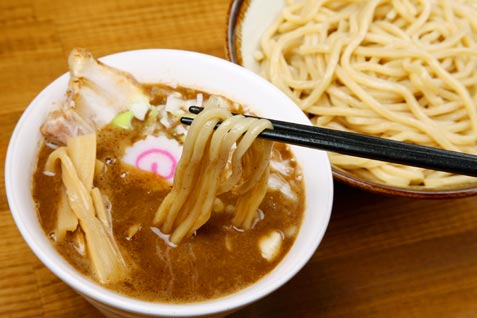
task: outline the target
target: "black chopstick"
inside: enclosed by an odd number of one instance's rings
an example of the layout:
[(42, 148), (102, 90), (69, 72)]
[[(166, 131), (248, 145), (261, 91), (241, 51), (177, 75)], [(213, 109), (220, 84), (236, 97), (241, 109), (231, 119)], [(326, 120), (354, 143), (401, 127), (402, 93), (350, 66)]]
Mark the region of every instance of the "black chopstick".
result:
[[(275, 129), (266, 129), (259, 136), (260, 138), (339, 153), (359, 157), (442, 171), (477, 177), (477, 156), (469, 154), (435, 148), (370, 136), (349, 132), (268, 119)], [(203, 107), (191, 106), (188, 111), (196, 114), (201, 111)], [(181, 122), (188, 125), (192, 123), (193, 119), (189, 117), (182, 117)]]

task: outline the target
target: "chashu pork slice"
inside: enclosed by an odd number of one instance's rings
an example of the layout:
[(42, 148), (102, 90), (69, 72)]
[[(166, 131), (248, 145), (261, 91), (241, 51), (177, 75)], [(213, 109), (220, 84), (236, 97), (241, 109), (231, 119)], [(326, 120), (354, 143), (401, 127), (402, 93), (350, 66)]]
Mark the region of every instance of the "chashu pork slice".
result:
[(69, 85), (65, 100), (59, 109), (51, 111), (40, 129), (44, 136), (64, 144), (69, 137), (94, 132), (110, 122), (120, 113), (127, 110), (131, 110), (137, 119), (143, 120), (150, 106), (150, 95), (131, 74), (106, 65), (94, 58), (91, 53), (83, 49), (74, 49), (70, 54), (68, 61), (70, 73)]

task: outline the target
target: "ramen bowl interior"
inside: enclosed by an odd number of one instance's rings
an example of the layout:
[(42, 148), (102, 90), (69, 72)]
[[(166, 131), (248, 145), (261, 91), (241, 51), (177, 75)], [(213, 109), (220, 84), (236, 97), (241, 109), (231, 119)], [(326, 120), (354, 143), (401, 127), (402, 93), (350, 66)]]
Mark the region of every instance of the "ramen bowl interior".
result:
[[(257, 73), (261, 73), (259, 61), (257, 63), (257, 54), (261, 49), (260, 41), (264, 33), (276, 20), (286, 5), (286, 1), (264, 0), (259, 1), (247, 0), (235, 0), (230, 4), (228, 18), (226, 52), (229, 60)], [(401, 186), (386, 184), (376, 179), (372, 180), (364, 177), (355, 175), (334, 166), (332, 161), (333, 175), (335, 179), (349, 185), (369, 191), (388, 195), (405, 197), (434, 199), (439, 198), (453, 198), (471, 196), (477, 194), (477, 186), (476, 181), (472, 181), (456, 185), (438, 187), (416, 186), (411, 185)]]
[[(333, 193), (332, 176), (328, 158), (324, 152), (297, 147), (293, 147), (293, 151), (303, 170), (306, 194), (306, 208), (301, 228), (294, 244), (289, 252), (274, 270), (249, 287), (224, 297), (198, 303), (182, 304), (169, 304), (153, 303), (130, 298), (107, 289), (78, 273), (55, 249), (44, 234), (37, 218), (31, 188), (33, 167), (35, 166), (40, 138), (39, 127), (44, 120), (48, 111), (62, 99), (66, 89), (69, 75), (65, 73), (42, 91), (27, 108), (17, 125), (11, 139), (8, 150), (5, 169), (6, 188), (10, 209), (19, 230), (30, 247), (40, 260), (56, 275), (109, 317), (176, 317), (223, 316), (265, 296), (281, 286), (301, 269), (313, 254), (324, 234), (331, 212)], [(171, 50), (143, 50), (115, 54), (99, 59), (107, 64), (132, 73), (140, 82), (151, 83), (175, 84), (225, 96), (234, 101), (250, 106), (260, 115), (272, 118), (285, 118), (298, 122), (307, 123), (307, 118), (289, 99), (273, 86), (253, 73), (234, 64), (217, 58), (191, 52)]]

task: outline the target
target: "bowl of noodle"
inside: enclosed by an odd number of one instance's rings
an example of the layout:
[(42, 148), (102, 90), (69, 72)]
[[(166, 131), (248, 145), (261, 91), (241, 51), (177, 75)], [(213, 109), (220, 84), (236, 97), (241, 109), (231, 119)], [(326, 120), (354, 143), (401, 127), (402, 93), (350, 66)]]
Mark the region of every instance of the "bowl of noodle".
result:
[[(307, 115), (314, 125), (473, 154), (477, 154), (477, 25), (475, 21), (477, 5), (466, 1), (318, 1), (258, 1), (236, 0), (231, 3), (228, 16), (227, 53), (229, 59), (263, 76), (290, 97)], [(331, 153), (329, 155), (335, 179), (372, 192), (415, 198), (446, 198), (477, 195), (477, 178)]]
[[(74, 262), (56, 249), (66, 244), (56, 245), (60, 231), (49, 232), (42, 229), (41, 209), (34, 198), (35, 187), (31, 185), (37, 177), (46, 178), (55, 177), (55, 173), (48, 173), (49, 169), (34, 175), (35, 167), (42, 159), (38, 151), (50, 146), (40, 131), (49, 115), (54, 113), (60, 105), (70, 107), (64, 101), (75, 94), (64, 95), (70, 85), (81, 84), (86, 81), (75, 80), (76, 71), (69, 71), (53, 82), (38, 95), (24, 112), (11, 137), (6, 158), (5, 181), (9, 206), (17, 226), (26, 242), (39, 259), (57, 276), (109, 317), (221, 317), (253, 302), (274, 291), (294, 276), (312, 256), (322, 239), (330, 218), (333, 196), (333, 182), (330, 164), (325, 152), (297, 147), (290, 148), (296, 159), (296, 167), (300, 167), (302, 175), (299, 180), (306, 194), (301, 199), (303, 209), (300, 225), (291, 229), (294, 240), (275, 267), (247, 285), (213, 297), (213, 293), (206, 294), (203, 298), (185, 298), (180, 301), (158, 300), (140, 295), (125, 293), (113, 287), (120, 282), (124, 288), (134, 283), (134, 279), (121, 281), (141, 264), (141, 259), (135, 259), (132, 268), (123, 270), (123, 266), (130, 264), (125, 255), (145, 250), (144, 243), (139, 250), (131, 245), (131, 250), (127, 250), (126, 245), (148, 235), (154, 238), (151, 251), (140, 257), (148, 264), (145, 268), (152, 266), (150, 260), (162, 261), (183, 250), (191, 250), (193, 242), (199, 242), (199, 237), (212, 237), (215, 230), (210, 230), (207, 236), (195, 231), (182, 246), (170, 246), (171, 241), (158, 228), (131, 226), (124, 233), (120, 230), (121, 222), (115, 223), (115, 197), (123, 201), (131, 201), (129, 194), (110, 196), (110, 212), (105, 211), (101, 203), (106, 192), (97, 197), (99, 203), (93, 206), (85, 189), (89, 189), (82, 180), (65, 182), (60, 191), (66, 194), (65, 200), (79, 220), (75, 219), (73, 229), (63, 235), (64, 242), (78, 234), (83, 238), (72, 242), (84, 246), (78, 250), (79, 257), (87, 256), (91, 259), (80, 259), (80, 264), (90, 263), (92, 271), (76, 268)], [(289, 118), (305, 124), (309, 122), (305, 115), (278, 89), (252, 72), (222, 59), (194, 52), (162, 49), (150, 49), (117, 53), (94, 61), (89, 54), (82, 51), (71, 52), (70, 59), (79, 58), (78, 68), (90, 64), (95, 71), (85, 75), (97, 74), (101, 83), (108, 82), (108, 75), (120, 80), (114, 82), (119, 88), (115, 94), (107, 94), (106, 98), (115, 97), (122, 94), (124, 82), (131, 82), (129, 89), (134, 89), (138, 83), (159, 83), (168, 87), (184, 87), (222, 96), (253, 109), (254, 113), (266, 117), (280, 119)], [(195, 254), (191, 252), (192, 266), (176, 275), (176, 280), (184, 276), (186, 288), (182, 285), (176, 286), (178, 291), (206, 288), (200, 284), (194, 284), (194, 270), (200, 267), (214, 279), (221, 275), (220, 271), (208, 270), (227, 257), (223, 251), (215, 258), (206, 253), (202, 255), (195, 250)], [(86, 153), (83, 146), (75, 148), (74, 143), (93, 139), (94, 133), (69, 138), (65, 146), (53, 147), (47, 163), (54, 154), (65, 156), (57, 167), (71, 167), (61, 171), (63, 180), (69, 180), (80, 173), (75, 167), (74, 153)], [(161, 178), (122, 163), (120, 167), (130, 170), (119, 170), (121, 178), (130, 178), (135, 172), (142, 182), (128, 182), (141, 186), (152, 180), (166, 182), (165, 177)], [(167, 268), (144, 278), (144, 282), (153, 281), (151, 294), (157, 295), (162, 290), (154, 279), (168, 276), (175, 269)], [(113, 165), (118, 162), (108, 157), (106, 169), (93, 154), (91, 167), (93, 172), (105, 173), (114, 172)], [(146, 198), (149, 193), (153, 193), (156, 189), (148, 188), (141, 190), (142, 198), (125, 210), (133, 210), (135, 205), (153, 200), (156, 195)], [(99, 240), (109, 243), (96, 253), (94, 244), (89, 244), (90, 235), (97, 230)], [(115, 249), (120, 257), (104, 264), (105, 271), (98, 270), (101, 259), (107, 259), (109, 249)], [(148, 114), (159, 120), (155, 122), (161, 128), (163, 124), (154, 110), (165, 109), (162, 104), (154, 107), (151, 103), (148, 107)], [(111, 145), (113, 152), (117, 150), (129, 128), (115, 127), (121, 134), (120, 141)], [(83, 201), (90, 205), (89, 210), (78, 213), (75, 206)], [(245, 267), (236, 272), (231, 279), (235, 279), (241, 273), (253, 272), (253, 268)], [(85, 97), (92, 98), (96, 86), (91, 84), (87, 89)], [(214, 260), (203, 265), (193, 263), (198, 258)], [(273, 233), (275, 242), (289, 234)], [(166, 281), (165, 293), (174, 285), (174, 280)], [(118, 191), (120, 187), (116, 178), (111, 191)], [(135, 112), (140, 105), (135, 99), (131, 105)], [(99, 179), (94, 177), (94, 188), (89, 192), (94, 193)], [(238, 235), (242, 234), (229, 226), (226, 230), (235, 230), (229, 234)], [(178, 99), (178, 92), (174, 92), (168, 100)], [(79, 201), (75, 191), (87, 198)], [(124, 114), (129, 114), (129, 109), (116, 117), (113, 123)], [(233, 251), (238, 250), (238, 245), (228, 246)], [(162, 85), (159, 91), (169, 93)], [(274, 109), (269, 108), (270, 102), (278, 108)], [(132, 122), (148, 125), (152, 122)], [(207, 122), (210, 131), (215, 126)], [(44, 185), (39, 191), (49, 191)], [(84, 247), (89, 252), (80, 254)], [(252, 255), (249, 249), (243, 255)], [(208, 176), (211, 165), (204, 173)], [(203, 131), (199, 128), (199, 136), (203, 136)], [(112, 214), (103, 218), (104, 212)], [(146, 139), (138, 141), (138, 145), (143, 143)], [(146, 218), (152, 220), (154, 213)], [(97, 73), (98, 68), (106, 73)], [(75, 232), (84, 227), (85, 231)], [(120, 267), (115, 265), (118, 258)], [(196, 191), (202, 191), (201, 187), (197, 187)], [(105, 99), (101, 94), (99, 101)], [(167, 183), (168, 190), (173, 188)], [(213, 245), (205, 242), (206, 247)], [(219, 111), (219, 107), (210, 111)], [(179, 260), (185, 258), (179, 254)], [(222, 286), (234, 285), (222, 283)], [(193, 139), (192, 144), (199, 144)], [(254, 223), (253, 228), (260, 227)], [(60, 202), (57, 206), (65, 206)], [(163, 254), (165, 248), (168, 252)]]

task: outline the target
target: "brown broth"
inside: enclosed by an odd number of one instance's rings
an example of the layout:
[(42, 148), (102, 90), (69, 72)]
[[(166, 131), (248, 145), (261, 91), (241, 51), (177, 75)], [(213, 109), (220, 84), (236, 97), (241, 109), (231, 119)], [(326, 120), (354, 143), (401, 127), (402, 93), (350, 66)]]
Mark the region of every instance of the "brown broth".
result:
[[(292, 202), (279, 192), (268, 192), (260, 207), (266, 216), (250, 230), (242, 232), (235, 229), (230, 225), (231, 216), (225, 212), (213, 214), (212, 218), (197, 231), (196, 235), (185, 240), (175, 248), (169, 246), (151, 230), (153, 217), (161, 202), (170, 189), (170, 185), (160, 177), (125, 164), (120, 161), (126, 147), (142, 137), (134, 130), (130, 131), (108, 126), (98, 133), (97, 159), (106, 163), (106, 170), (95, 177), (94, 183), (109, 199), (112, 204), (113, 234), (131, 270), (129, 279), (124, 282), (105, 286), (113, 290), (130, 296), (149, 301), (182, 303), (202, 301), (226, 295), (243, 288), (258, 280), (274, 268), (289, 250), (295, 238), (284, 235), (281, 254), (270, 263), (261, 256), (257, 243), (260, 237), (272, 230), (286, 232), (288, 228), (300, 226), (304, 208), (304, 190), (299, 169), (293, 160), (295, 171), (289, 182), (292, 189), (298, 193), (300, 199), (296, 202)], [(55, 243), (52, 233), (55, 226), (56, 210), (61, 180), (59, 173), (52, 177), (43, 174), (44, 165), (49, 154), (52, 150), (43, 145), (39, 153), (38, 165), (33, 180), (33, 193), (42, 227), (60, 253), (76, 268), (85, 275), (90, 276), (89, 261), (77, 253), (71, 241), (71, 233), (67, 238), (67, 242), (62, 244)], [(276, 143), (275, 154), (279, 153), (283, 159), (294, 159), (286, 145)], [(140, 225), (140, 230), (130, 239), (127, 235), (128, 229), (134, 225)], [(234, 204), (235, 199), (231, 193), (220, 197), (225, 204)], [(232, 247), (232, 251), (227, 250), (226, 239)]]

